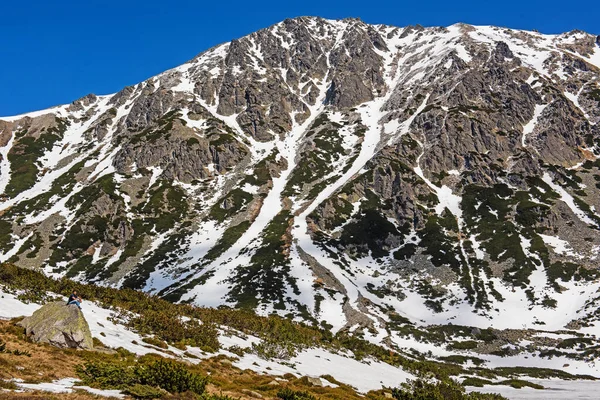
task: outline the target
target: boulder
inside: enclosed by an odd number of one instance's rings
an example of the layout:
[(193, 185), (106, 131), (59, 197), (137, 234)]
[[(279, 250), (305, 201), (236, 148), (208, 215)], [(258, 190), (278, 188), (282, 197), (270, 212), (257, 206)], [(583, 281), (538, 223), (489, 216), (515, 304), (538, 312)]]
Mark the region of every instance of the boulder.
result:
[(259, 393), (255, 392), (248, 389), (242, 389), (241, 392), (246, 395), (250, 397), (255, 398), (261, 399), (264, 397)]
[(312, 377), (308, 376), (307, 379), (308, 383), (314, 386), (316, 386), (323, 387), (324, 385), (322, 381), (319, 377)]
[(56, 347), (65, 348), (92, 349), (93, 345), (91, 332), (87, 322), (81, 310), (75, 305), (68, 305), (64, 302), (53, 302), (45, 305), (33, 313), (33, 315), (22, 320), (19, 325), (25, 328), (27, 335), (31, 337), (33, 341), (41, 343), (48, 343)]

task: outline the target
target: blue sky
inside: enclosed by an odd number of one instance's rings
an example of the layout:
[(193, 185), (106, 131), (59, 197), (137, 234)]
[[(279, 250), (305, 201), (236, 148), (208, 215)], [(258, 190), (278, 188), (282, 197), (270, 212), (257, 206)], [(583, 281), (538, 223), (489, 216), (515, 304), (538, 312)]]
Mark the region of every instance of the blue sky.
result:
[(108, 94), (181, 64), (206, 49), (278, 22), (289, 17), (316, 15), (328, 18), (358, 17), (369, 23), (382, 23), (399, 26), (418, 24), (426, 26), (450, 25), (456, 22), (503, 26), (521, 29), (536, 29), (545, 33), (555, 33), (577, 29), (600, 35), (600, 6), (597, 0), (582, 0), (577, 2), (553, 1), (453, 1), (421, 0), (406, 2), (401, 0), (357, 1), (322, 0), (278, 1), (196, 1), (80, 0), (6, 1), (0, 7), (0, 115), (7, 116), (70, 102), (88, 93)]

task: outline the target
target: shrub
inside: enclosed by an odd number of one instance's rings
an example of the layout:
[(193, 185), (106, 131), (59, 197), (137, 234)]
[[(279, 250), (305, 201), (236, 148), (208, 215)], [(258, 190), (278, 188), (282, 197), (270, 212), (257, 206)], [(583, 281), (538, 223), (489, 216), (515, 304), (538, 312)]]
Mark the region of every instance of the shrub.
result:
[(136, 399), (141, 399), (139, 400), (148, 399), (154, 399), (161, 398), (165, 393), (165, 391), (148, 385), (135, 384), (135, 385), (125, 388), (122, 393), (130, 396)]
[[(15, 382), (8, 380), (10, 381), (6, 381), (2, 379), (0, 379), (0, 389), (13, 390), (17, 390), (18, 388)], [(1, 390), (0, 390), (1, 393), (3, 391)]]
[[(151, 396), (153, 392), (148, 391), (143, 386), (159, 388), (171, 393), (193, 392), (197, 394), (203, 394), (208, 380), (207, 378), (196, 373), (189, 371), (185, 365), (172, 360), (142, 358), (136, 363), (121, 361), (120, 363), (88, 362), (83, 366), (77, 366), (77, 372), (81, 380), (85, 385), (98, 386), (102, 388), (123, 389), (132, 390), (140, 395)], [(143, 398), (154, 398), (152, 397), (139, 397)]]
[(448, 380), (434, 383), (419, 379), (404, 383), (400, 389), (393, 389), (392, 394), (393, 398), (397, 400), (501, 400), (506, 398), (496, 394), (480, 393), (475, 392), (471, 393), (466, 393), (464, 387), (454, 381)]
[(261, 343), (252, 343), (252, 352), (257, 355), (261, 358), (268, 360), (274, 359), (289, 360), (297, 355), (297, 351), (294, 345), (290, 343), (284, 343), (273, 341), (262, 341)]
[(465, 340), (467, 341), (456, 342), (452, 342), (446, 347), (450, 350), (466, 350), (475, 349), (477, 346), (477, 342), (472, 340)]
[(151, 337), (147, 337), (142, 339), (142, 341), (146, 343), (163, 349), (167, 349), (168, 347), (167, 343), (164, 342), (164, 341)]
[(288, 388), (284, 388), (277, 393), (277, 398), (284, 400), (317, 400), (317, 398), (305, 391), (296, 391)]
[(101, 362), (88, 362), (81, 366), (77, 366), (76, 369), (79, 377), (84, 385), (95, 386), (112, 389), (119, 389), (131, 386), (139, 383), (133, 366)]
[(184, 392), (186, 393), (173, 394), (164, 396), (160, 399), (167, 400), (239, 400), (226, 395), (204, 393), (203, 395), (198, 396), (197, 394), (190, 392)]
[(207, 378), (198, 374), (188, 371), (183, 364), (170, 360), (158, 360), (144, 367), (137, 368), (136, 373), (140, 382), (144, 384), (152, 384), (173, 393), (180, 393), (190, 391), (199, 394), (203, 394), (208, 380)]
[[(101, 340), (96, 337), (93, 337), (92, 340), (94, 348), (105, 348), (106, 346)], [(103, 336), (105, 336), (105, 334), (103, 332), (99, 333)]]
[(20, 350), (16, 349), (10, 352), (13, 353), (11, 354), (18, 356), (22, 356), (31, 357), (31, 353), (30, 352), (25, 350), (25, 351)]

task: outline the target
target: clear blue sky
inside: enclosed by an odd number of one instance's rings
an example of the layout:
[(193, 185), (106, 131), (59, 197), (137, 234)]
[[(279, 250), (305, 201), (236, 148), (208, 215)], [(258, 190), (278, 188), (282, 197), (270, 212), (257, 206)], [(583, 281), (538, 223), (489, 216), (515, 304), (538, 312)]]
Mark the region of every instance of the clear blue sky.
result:
[(368, 23), (382, 23), (399, 26), (414, 24), (429, 26), (449, 25), (458, 22), (495, 25), (521, 29), (536, 29), (545, 33), (555, 33), (577, 29), (600, 35), (600, 6), (597, 0), (565, 1), (512, 0), (496, 1), (379, 0), (348, 1), (332, 0), (229, 1), (219, 0), (204, 1), (108, 0), (2, 0), (0, 7), (0, 116), (7, 116), (70, 102), (88, 93), (108, 94), (181, 64), (207, 48), (271, 25), (289, 17), (315, 15), (330, 18), (359, 17)]

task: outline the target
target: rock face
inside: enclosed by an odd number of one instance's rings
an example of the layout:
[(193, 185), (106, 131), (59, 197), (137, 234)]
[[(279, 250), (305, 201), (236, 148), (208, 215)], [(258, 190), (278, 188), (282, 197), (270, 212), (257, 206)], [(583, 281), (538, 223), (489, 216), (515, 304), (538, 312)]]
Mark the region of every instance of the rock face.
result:
[(86, 281), (146, 290), (172, 301), (254, 308), (341, 329), (374, 330), (390, 338), (406, 323), (447, 323), (482, 326), (489, 323), (551, 328), (600, 324), (598, 255), (600, 246), (600, 52), (595, 35), (577, 31), (556, 35), (460, 24), (435, 28), (370, 25), (354, 18), (338, 21), (304, 17), (292, 19), (205, 51), (185, 64), (109, 96), (88, 96), (63, 107), (0, 120), (0, 255), (16, 264)]
[(54, 346), (62, 348), (91, 349), (93, 348), (92, 336), (87, 322), (81, 310), (75, 305), (66, 305), (65, 302), (53, 302), (45, 305), (33, 313), (33, 315), (22, 320), (19, 325), (25, 328), (27, 335), (31, 337), (35, 342), (44, 343), (48, 343)]

